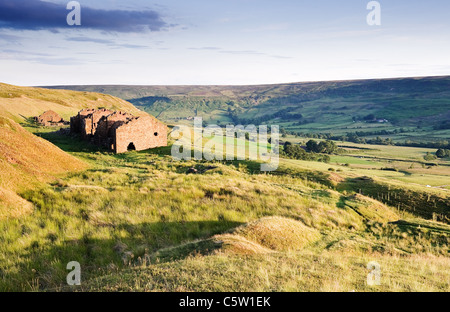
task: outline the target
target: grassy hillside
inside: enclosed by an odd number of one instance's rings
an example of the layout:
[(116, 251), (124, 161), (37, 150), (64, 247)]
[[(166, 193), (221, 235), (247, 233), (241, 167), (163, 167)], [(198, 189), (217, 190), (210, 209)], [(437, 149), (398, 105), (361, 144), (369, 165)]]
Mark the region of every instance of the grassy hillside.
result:
[(52, 90), (36, 88), (14, 86), (0, 83), (0, 218), (18, 216), (31, 210), (32, 205), (16, 194), (25, 189), (35, 187), (41, 182), (47, 182), (62, 174), (86, 168), (84, 163), (63, 151), (47, 141), (37, 137), (24, 129), (18, 123), (26, 126), (37, 127), (30, 121), (32, 117), (37, 116), (48, 110), (52, 110), (58, 113), (67, 120), (83, 108), (97, 108), (102, 107), (129, 112), (136, 115), (145, 114), (130, 103), (112, 96), (95, 93), (60, 90)]
[[(423, 78), (410, 78), (346, 81), (318, 82), (252, 86), (64, 86), (69, 89), (102, 92), (114, 95), (130, 101), (138, 107), (169, 123), (188, 123), (186, 118), (194, 116), (202, 116), (207, 123), (249, 123), (258, 124), (265, 123), (282, 125), (286, 130), (302, 133), (326, 133), (338, 135), (354, 132), (363, 132), (362, 136), (373, 137), (383, 135), (382, 131), (388, 131), (391, 137), (400, 142), (407, 140), (420, 141), (435, 141), (448, 140), (450, 136), (450, 77), (427, 77)], [(373, 119), (387, 119), (387, 122), (367, 122)]]
[(21, 122), (30, 117), (38, 116), (48, 110), (52, 110), (58, 113), (66, 120), (75, 115), (80, 110), (84, 108), (96, 108), (101, 107), (126, 111), (136, 115), (143, 113), (128, 102), (109, 95), (87, 92), (79, 92), (64, 90), (52, 90), (37, 88), (14, 86), (0, 83), (0, 116), (11, 118), (17, 122)]
[(86, 168), (86, 164), (74, 157), (66, 153), (49, 142), (32, 134), (10, 119), (2, 117), (0, 117), (0, 219), (8, 217), (16, 217), (29, 212), (32, 208), (31, 203), (27, 202), (16, 193), (27, 189), (38, 186), (40, 182), (49, 182), (57, 176)]
[[(367, 145), (339, 142), (344, 151), (330, 157), (329, 163), (281, 158), (279, 167), (275, 172), (261, 173), (259, 161), (176, 161), (171, 156), (171, 146), (144, 151), (115, 155), (79, 139), (45, 127), (23, 127), (3, 117), (0, 135), (1, 194), (18, 194), (27, 206), (10, 218), (0, 218), (0, 291), (329, 291), (450, 291), (450, 200), (447, 182), (450, 176), (448, 159), (424, 161), (429, 149), (408, 147)], [(70, 287), (66, 285), (66, 264), (78, 260), (82, 269), (82, 286)], [(381, 265), (381, 286), (367, 285), (368, 265), (373, 260)], [(259, 145), (237, 138), (236, 144), (256, 149)], [(284, 139), (303, 146), (305, 139), (288, 135)]]
[[(303, 168), (292, 159), (273, 174), (260, 174), (258, 162), (174, 161), (170, 155), (170, 147), (118, 155), (102, 152), (89, 145), (47, 130), (35, 130), (43, 137), (90, 164), (90, 169), (63, 177), (57, 183), (28, 190), (21, 194), (36, 207), (32, 215), (0, 223), (0, 265), (3, 275), (0, 284), (1, 290), (166, 291), (300, 291), (450, 291), (449, 259), (450, 229), (449, 224), (423, 219), (417, 211), (389, 206), (352, 190), (349, 184), (345, 190), (338, 190), (352, 173)], [(76, 260), (82, 265), (82, 286), (75, 288), (66, 287), (66, 263)], [(382, 266), (382, 286), (371, 287), (366, 284), (367, 264), (375, 260)], [(188, 174), (192, 166), (199, 170), (197, 174)], [(408, 190), (408, 185), (403, 183), (403, 191)]]

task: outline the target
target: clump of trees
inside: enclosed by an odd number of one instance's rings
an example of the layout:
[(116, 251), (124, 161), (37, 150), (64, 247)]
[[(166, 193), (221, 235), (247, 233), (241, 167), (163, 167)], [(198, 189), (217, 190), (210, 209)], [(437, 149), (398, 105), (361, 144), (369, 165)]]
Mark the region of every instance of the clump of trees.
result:
[(328, 163), (330, 162), (330, 158), (329, 154), (335, 154), (339, 152), (338, 146), (332, 141), (324, 141), (318, 142), (313, 140), (307, 141), (306, 148), (296, 144), (295, 145), (290, 142), (285, 142), (281, 155), (288, 158), (296, 159), (300, 160), (317, 161)]
[(436, 155), (439, 158), (443, 158), (450, 157), (450, 149), (443, 149), (441, 148), (437, 150)]
[[(344, 135), (333, 135), (329, 133), (306, 133), (284, 130), (284, 133), (298, 137), (339, 141), (351, 142), (361, 144), (387, 145), (412, 147), (431, 148), (435, 148), (450, 149), (450, 143), (448, 140), (428, 141), (419, 142), (408, 140), (403, 141), (405, 142), (394, 142), (390, 137), (379, 137), (382, 136), (386, 136), (409, 132), (414, 132), (414, 130), (401, 128), (402, 129), (371, 131), (364, 131), (348, 132)], [(374, 136), (377, 135), (377, 138), (367, 138), (367, 136)]]
[(299, 145), (294, 145), (287, 141), (284, 145), (283, 152), (283, 156), (288, 156), (286, 157), (301, 160), (314, 160), (314, 159), (313, 155), (308, 153)]
[(339, 148), (338, 147), (334, 141), (328, 140), (319, 142), (319, 143), (313, 140), (309, 140), (306, 144), (306, 149), (308, 152), (319, 153), (329, 154), (333, 154), (337, 153)]
[(425, 160), (428, 161), (436, 160), (437, 158), (437, 156), (432, 154), (429, 152), (427, 152), (427, 153), (424, 157)]

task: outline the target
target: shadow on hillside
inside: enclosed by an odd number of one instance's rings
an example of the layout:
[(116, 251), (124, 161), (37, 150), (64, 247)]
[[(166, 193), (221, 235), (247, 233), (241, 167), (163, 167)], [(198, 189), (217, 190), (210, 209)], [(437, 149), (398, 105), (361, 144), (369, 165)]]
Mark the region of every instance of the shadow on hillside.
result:
[[(236, 169), (240, 169), (250, 174), (260, 174), (265, 172), (261, 171), (261, 166), (262, 162), (258, 161), (244, 160), (207, 160), (204, 158), (201, 160), (196, 160), (194, 156), (194, 151), (191, 151), (191, 160), (175, 160), (172, 156), (172, 145), (167, 145), (169, 146), (155, 148), (142, 151), (137, 151), (114, 155), (115, 158), (120, 159), (125, 159), (130, 162), (146, 164), (152, 164), (154, 161), (143, 162), (143, 156), (150, 155), (155, 156), (166, 157), (176, 163), (179, 168), (177, 172), (180, 173), (184, 173), (190, 167), (199, 167), (200, 169), (206, 166), (213, 166), (219, 164), (230, 166)], [(269, 174), (277, 174), (277, 170), (272, 172), (266, 172)]]
[(89, 153), (100, 152), (109, 153), (113, 154), (117, 158), (125, 158), (129, 159), (133, 162), (133, 158), (138, 158), (143, 155), (158, 155), (160, 156), (171, 155), (171, 146), (161, 147), (136, 152), (132, 152), (121, 154), (114, 154), (105, 148), (92, 143), (88, 141), (84, 140), (78, 135), (72, 135), (64, 131), (56, 130), (58, 131), (46, 132), (38, 132), (34, 134), (50, 142), (66, 152), (84, 152)]
[(355, 178), (347, 178), (336, 186), (336, 190), (340, 192), (355, 192), (370, 197), (383, 203), (389, 206), (397, 208), (399, 210), (406, 211), (422, 218), (430, 220), (434, 220), (446, 223), (450, 223), (450, 201), (445, 196), (441, 196), (423, 190), (423, 191), (390, 185), (386, 183), (379, 182), (369, 177), (359, 177)]
[(99, 147), (84, 140), (80, 137), (67, 134), (58, 130), (59, 131), (35, 133), (36, 135), (50, 142), (66, 152), (83, 152), (90, 153), (102, 151), (100, 152), (106, 152), (106, 150)]
[(18, 115), (23, 118), (23, 123), (22, 121), (21, 126), (31, 128), (36, 128), (36, 129), (40, 128), (40, 127), (36, 121), (35, 121), (34, 117), (27, 117), (22, 115)]
[(237, 222), (222, 220), (215, 221), (157, 222), (153, 223), (106, 225), (98, 226), (98, 232), (104, 232), (104, 227), (108, 227), (111, 231), (110, 236), (114, 239), (97, 239), (97, 232), (86, 232), (83, 236), (59, 243), (58, 235), (50, 231), (43, 241), (33, 242), (26, 249), (25, 254), (17, 263), (16, 270), (0, 272), (0, 291), (47, 290), (60, 290), (67, 286), (66, 281), (67, 274), (71, 271), (66, 269), (67, 264), (72, 261), (80, 262), (82, 274), (82, 281), (117, 271), (121, 268), (145, 264), (158, 263), (184, 259), (190, 255), (205, 254), (220, 246), (213, 244), (209, 238), (217, 234), (223, 233), (242, 224)]
[[(142, 247), (135, 250), (134, 259), (138, 264), (143, 262), (147, 264), (164, 262), (184, 259), (189, 256), (197, 254), (205, 255), (209, 253), (220, 246), (212, 244), (208, 239), (215, 235), (226, 232), (243, 224), (239, 222), (223, 220), (221, 221), (200, 221), (144, 223), (137, 225), (133, 225), (125, 224), (118, 227), (122, 230), (126, 232), (132, 237), (152, 237), (152, 247), (143, 251)], [(139, 256), (141, 261), (136, 261)]]

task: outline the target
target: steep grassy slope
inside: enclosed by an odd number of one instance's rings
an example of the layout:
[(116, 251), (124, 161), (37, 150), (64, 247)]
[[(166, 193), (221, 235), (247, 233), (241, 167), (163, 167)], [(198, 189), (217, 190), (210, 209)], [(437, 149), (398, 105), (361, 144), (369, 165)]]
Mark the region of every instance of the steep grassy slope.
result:
[(16, 217), (24, 213), (30, 212), (31, 204), (22, 199), (16, 192), (22, 191), (26, 188), (37, 186), (39, 182), (48, 181), (58, 175), (86, 168), (86, 164), (74, 157), (66, 153), (49, 142), (34, 135), (27, 131), (18, 124), (8, 118), (0, 117), (0, 219), (6, 217)]
[(79, 92), (63, 90), (51, 90), (38, 88), (22, 87), (14, 86), (0, 83), (0, 116), (8, 117), (18, 122), (22, 122), (27, 118), (37, 116), (48, 110), (53, 110), (62, 116), (66, 121), (80, 110), (84, 108), (96, 108), (101, 107), (126, 111), (136, 115), (142, 114), (142, 112), (128, 102), (112, 96), (95, 93), (85, 92)]

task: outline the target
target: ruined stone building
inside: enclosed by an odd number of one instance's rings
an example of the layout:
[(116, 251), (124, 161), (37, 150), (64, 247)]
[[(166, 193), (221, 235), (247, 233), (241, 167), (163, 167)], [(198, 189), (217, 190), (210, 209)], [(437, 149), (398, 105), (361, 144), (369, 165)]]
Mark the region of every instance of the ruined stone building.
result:
[(102, 117), (107, 116), (114, 112), (106, 109), (98, 109), (100, 110), (92, 109), (84, 109), (79, 112), (77, 116), (71, 117), (70, 121), (71, 129), (71, 133), (80, 133), (85, 139), (91, 138), (95, 135), (98, 123)]
[(82, 137), (107, 148), (116, 153), (123, 153), (132, 150), (138, 151), (163, 146), (167, 146), (167, 126), (152, 116), (141, 116), (137, 117), (125, 112), (116, 112), (105, 109), (96, 110), (94, 109), (84, 109), (70, 119), (70, 128), (72, 133), (79, 133)]
[(45, 112), (41, 115), (37, 117), (34, 117), (34, 120), (39, 124), (43, 126), (59, 126), (64, 124), (64, 119), (55, 112), (51, 110)]

